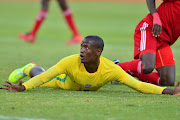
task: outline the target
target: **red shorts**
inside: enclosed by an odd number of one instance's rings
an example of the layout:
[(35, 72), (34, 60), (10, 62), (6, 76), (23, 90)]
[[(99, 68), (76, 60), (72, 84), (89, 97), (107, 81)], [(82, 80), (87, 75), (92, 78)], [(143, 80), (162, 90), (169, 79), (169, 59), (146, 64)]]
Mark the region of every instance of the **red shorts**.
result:
[(156, 54), (156, 61), (155, 68), (158, 68), (164, 66), (170, 65), (174, 65), (175, 63), (175, 62), (172, 51), (169, 44), (168, 43), (161, 40), (162, 39), (158, 37), (154, 37), (152, 34), (152, 26), (151, 26), (147, 23), (143, 21), (141, 21), (137, 26), (135, 30), (134, 39), (134, 59), (140, 59), (141, 55), (144, 53), (152, 53)]

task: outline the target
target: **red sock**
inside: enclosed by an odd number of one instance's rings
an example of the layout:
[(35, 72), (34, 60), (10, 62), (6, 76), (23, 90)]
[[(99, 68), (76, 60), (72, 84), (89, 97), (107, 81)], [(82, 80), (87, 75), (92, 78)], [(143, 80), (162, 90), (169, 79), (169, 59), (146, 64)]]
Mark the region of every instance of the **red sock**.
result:
[(128, 73), (141, 73), (139, 74), (143, 73), (142, 66), (143, 68), (142, 63), (142, 61), (140, 60), (134, 60), (132, 61), (121, 63), (116, 64), (119, 65), (122, 69)]
[(142, 74), (136, 73), (131, 75), (135, 77), (136, 77), (140, 80), (144, 82), (146, 82), (161, 86), (160, 77), (158, 73), (156, 72), (151, 72), (153, 73), (146, 74)]
[(78, 35), (78, 31), (76, 27), (72, 16), (72, 12), (71, 9), (67, 8), (69, 9), (64, 10), (63, 12), (64, 18), (65, 16), (66, 21), (68, 24), (74, 35), (74, 36), (77, 35)]
[(31, 34), (36, 35), (37, 32), (42, 22), (43, 22), (47, 15), (47, 11), (42, 9), (39, 13), (36, 19), (36, 21), (33, 28), (31, 32)]

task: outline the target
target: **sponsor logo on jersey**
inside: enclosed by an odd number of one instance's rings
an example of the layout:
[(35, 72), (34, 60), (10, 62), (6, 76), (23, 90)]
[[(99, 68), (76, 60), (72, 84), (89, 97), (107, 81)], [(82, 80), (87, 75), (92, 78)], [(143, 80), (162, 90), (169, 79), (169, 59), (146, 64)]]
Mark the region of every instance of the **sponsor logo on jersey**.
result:
[(91, 88), (93, 86), (90, 84), (85, 84), (86, 89), (87, 88)]

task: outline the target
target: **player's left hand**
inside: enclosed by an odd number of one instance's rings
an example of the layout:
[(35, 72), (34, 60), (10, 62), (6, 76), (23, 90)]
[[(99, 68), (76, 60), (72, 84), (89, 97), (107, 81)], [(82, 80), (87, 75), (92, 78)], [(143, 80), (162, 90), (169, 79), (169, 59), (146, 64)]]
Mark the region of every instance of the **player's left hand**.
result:
[(153, 15), (153, 25), (152, 32), (153, 36), (158, 37), (160, 36), (162, 29), (162, 24), (159, 16), (157, 12), (153, 13), (152, 17)]
[(22, 84), (22, 80), (20, 80), (19, 84), (14, 84), (7, 80), (5, 82), (9, 84), (1, 84), (6, 87), (1, 87), (0, 89), (8, 90), (6, 91), (8, 92), (21, 92), (25, 90), (25, 88)]
[(158, 37), (160, 36), (162, 30), (162, 26), (158, 24), (154, 24), (152, 30), (152, 32), (153, 36)]
[(180, 80), (176, 85), (174, 89), (174, 91), (173, 95), (180, 95), (180, 85), (179, 87), (180, 83)]

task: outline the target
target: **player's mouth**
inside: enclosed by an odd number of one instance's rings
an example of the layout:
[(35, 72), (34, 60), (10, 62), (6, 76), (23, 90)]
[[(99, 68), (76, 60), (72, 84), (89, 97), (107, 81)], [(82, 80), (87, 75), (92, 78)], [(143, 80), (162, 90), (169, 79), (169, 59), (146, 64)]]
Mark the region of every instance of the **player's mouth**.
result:
[(81, 53), (80, 56), (81, 61), (84, 57)]

